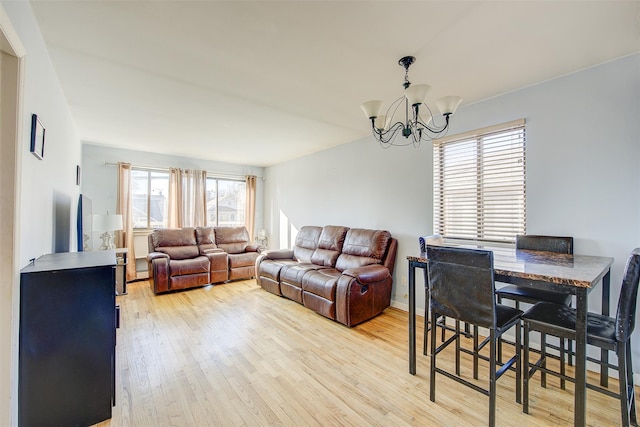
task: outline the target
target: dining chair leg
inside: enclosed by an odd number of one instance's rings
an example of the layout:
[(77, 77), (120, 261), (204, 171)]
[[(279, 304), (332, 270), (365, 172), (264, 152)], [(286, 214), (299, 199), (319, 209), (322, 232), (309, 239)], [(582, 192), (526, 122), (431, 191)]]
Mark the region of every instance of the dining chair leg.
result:
[(637, 426), (638, 424), (636, 416), (635, 392), (635, 388), (633, 376), (632, 355), (630, 339), (626, 342), (626, 363), (627, 381), (629, 389), (629, 401), (630, 421), (633, 425)]
[(620, 342), (617, 349), (619, 378), (620, 402), (622, 421), (622, 427), (628, 427), (630, 423), (629, 386), (627, 362), (627, 342)]
[[(431, 339), (430, 372), (430, 401), (435, 402), (436, 372), (436, 330), (435, 325), (431, 330)], [(433, 311), (431, 314), (431, 322), (434, 326), (436, 321), (436, 316)]]
[[(446, 332), (446, 327), (443, 327), (442, 330), (441, 334), (441, 338), (442, 342), (444, 342), (446, 338), (445, 334)], [(442, 316), (442, 321), (444, 326), (446, 326), (446, 316)]]
[(478, 369), (479, 361), (479, 347), (478, 328), (475, 324), (474, 326), (473, 343), (473, 378), (475, 379), (479, 379), (478, 375), (479, 367)]
[(521, 354), (522, 356), (521, 335), (521, 325), (519, 321), (516, 325), (516, 338), (515, 342), (516, 360), (516, 402), (521, 404), (522, 400), (521, 398), (522, 388), (522, 361)]
[[(541, 341), (540, 347), (541, 361), (540, 366), (544, 368), (548, 367), (547, 366), (546, 345), (546, 334), (541, 332), (541, 337), (540, 341)], [(541, 370), (541, 386), (546, 389), (546, 374), (544, 370)]]
[(456, 319), (455, 322), (456, 345), (455, 346), (455, 365), (456, 375), (460, 376), (460, 352), (461, 348), (460, 339), (460, 321)]
[(528, 415), (529, 411), (529, 398), (528, 400), (529, 392), (530, 365), (529, 356), (529, 325), (525, 320), (524, 325), (524, 337), (523, 350), (524, 352), (523, 357), (524, 361), (523, 374), (523, 396), (522, 400), (523, 408), (523, 412)]
[[(565, 341), (564, 337), (559, 339), (560, 349), (560, 372), (562, 375), (566, 375), (565, 360)], [(561, 389), (564, 390), (566, 389), (565, 384), (565, 380), (562, 376), (560, 380)]]
[(490, 332), (490, 373), (489, 396), (489, 426), (494, 427), (496, 422), (496, 361), (497, 354), (495, 334), (495, 330), (491, 329)]

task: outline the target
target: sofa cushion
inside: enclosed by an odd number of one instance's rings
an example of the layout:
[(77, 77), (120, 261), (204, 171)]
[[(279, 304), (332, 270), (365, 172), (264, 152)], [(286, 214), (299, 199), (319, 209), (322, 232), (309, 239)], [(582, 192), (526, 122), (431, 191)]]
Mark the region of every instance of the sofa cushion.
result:
[(318, 246), (311, 257), (311, 261), (312, 263), (328, 267), (334, 267), (343, 246), (344, 241), (348, 228), (339, 226), (325, 226), (323, 229), (318, 241)]
[(256, 252), (245, 252), (247, 253), (228, 254), (229, 264), (229, 268), (234, 269), (240, 267), (250, 266), (253, 268), (255, 265), (256, 258), (260, 255)]
[(369, 257), (364, 257), (345, 254), (341, 254), (336, 263), (336, 270), (343, 271), (349, 269), (353, 269), (373, 264), (379, 264), (382, 262), (378, 259)]
[(157, 250), (158, 247), (183, 246), (196, 246), (196, 240), (195, 233), (193, 228), (183, 228), (181, 229), (161, 229), (155, 230), (152, 234), (152, 240), (154, 248)]
[(355, 268), (372, 264), (380, 264), (386, 250), (391, 237), (388, 231), (362, 229), (351, 229), (347, 232), (341, 255), (336, 262), (335, 268), (341, 271), (351, 268)]
[(342, 253), (359, 256), (376, 258), (380, 260), (383, 258), (389, 241), (391, 237), (389, 231), (361, 229), (350, 229), (347, 233), (343, 247)]
[(196, 239), (200, 254), (205, 254), (212, 251), (217, 248), (215, 241), (214, 227), (197, 227), (195, 230), (196, 235)]
[(315, 250), (318, 246), (318, 241), (323, 228), (316, 226), (304, 226), (298, 231), (293, 249), (294, 260), (304, 263), (311, 263), (311, 258)]
[(286, 265), (293, 265), (298, 263), (292, 260), (276, 260), (264, 259), (259, 265), (258, 269), (258, 273), (259, 277), (266, 277), (279, 282), (281, 269)]
[(215, 227), (215, 242), (218, 248), (219, 248), (230, 254), (244, 253), (250, 242), (250, 238), (246, 227), (243, 226), (239, 227)]
[(313, 271), (305, 275), (302, 282), (302, 287), (303, 291), (317, 295), (331, 301), (335, 301), (336, 286), (338, 279), (341, 275), (340, 271), (333, 269), (323, 269), (319, 270)]
[(171, 259), (169, 262), (170, 277), (193, 274), (209, 273), (210, 264), (208, 258), (204, 256), (199, 256), (196, 254), (195, 258), (187, 259)]
[(195, 246), (174, 246), (160, 247), (156, 247), (156, 251), (167, 254), (171, 260), (183, 260), (190, 259), (196, 257), (200, 255), (198, 247), (194, 245)]

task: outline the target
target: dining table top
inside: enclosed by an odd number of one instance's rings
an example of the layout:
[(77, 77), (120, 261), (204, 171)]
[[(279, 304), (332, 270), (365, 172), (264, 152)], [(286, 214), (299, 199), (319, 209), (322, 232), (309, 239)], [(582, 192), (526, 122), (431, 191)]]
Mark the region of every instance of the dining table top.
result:
[[(564, 254), (551, 252), (527, 250), (504, 247), (495, 247), (479, 245), (454, 245), (461, 248), (491, 250), (494, 255), (494, 271), (496, 275), (532, 280), (584, 288), (593, 288), (610, 269), (614, 258), (608, 257)], [(425, 251), (415, 256), (409, 255), (406, 258), (410, 261), (427, 264), (428, 260)]]

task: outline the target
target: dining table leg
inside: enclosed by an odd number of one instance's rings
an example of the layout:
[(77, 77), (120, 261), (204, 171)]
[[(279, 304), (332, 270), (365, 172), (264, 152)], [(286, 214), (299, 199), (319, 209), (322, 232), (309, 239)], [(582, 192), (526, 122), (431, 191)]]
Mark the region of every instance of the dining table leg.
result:
[(574, 425), (582, 427), (586, 424), (586, 358), (587, 328), (587, 311), (588, 307), (587, 292), (587, 288), (577, 288), (576, 293), (576, 338), (575, 345), (576, 349), (575, 368), (575, 386)]
[[(609, 316), (610, 312), (610, 270), (603, 276), (602, 283), (602, 306), (601, 313), (605, 316)], [(609, 355), (609, 351), (605, 349), (601, 349), (601, 362), (600, 383), (602, 387), (606, 388), (608, 387), (609, 369), (608, 371)]]
[(415, 303), (416, 305), (415, 296), (415, 272), (417, 264), (415, 261), (409, 261), (408, 284), (409, 323), (409, 370), (410, 374), (415, 375), (416, 373), (416, 310)]

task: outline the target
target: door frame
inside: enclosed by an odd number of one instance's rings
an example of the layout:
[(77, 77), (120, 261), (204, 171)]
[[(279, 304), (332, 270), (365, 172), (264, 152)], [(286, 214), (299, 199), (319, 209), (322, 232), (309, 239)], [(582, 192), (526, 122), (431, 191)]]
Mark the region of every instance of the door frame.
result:
[(25, 59), (26, 51), (5, 10), (0, 3), (0, 47), (3, 52), (16, 59), (7, 61), (0, 59), (0, 73), (12, 79), (8, 84), (14, 91), (0, 91), (0, 104), (3, 108), (1, 117), (2, 129), (0, 136), (0, 167), (3, 184), (0, 188), (0, 206), (4, 209), (0, 213), (0, 235), (5, 236), (0, 242), (0, 311), (3, 325), (0, 326), (0, 398), (0, 425), (17, 425), (19, 302), (19, 246), (21, 169), (22, 152), (20, 143), (23, 139), (23, 105), (25, 73)]

